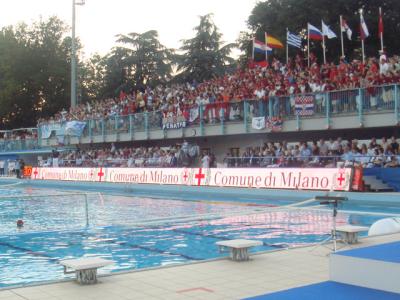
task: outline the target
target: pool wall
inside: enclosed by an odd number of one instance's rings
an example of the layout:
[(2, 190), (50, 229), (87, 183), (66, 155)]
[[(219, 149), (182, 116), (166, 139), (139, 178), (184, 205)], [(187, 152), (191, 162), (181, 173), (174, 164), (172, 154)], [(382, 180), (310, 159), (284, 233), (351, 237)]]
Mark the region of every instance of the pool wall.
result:
[(80, 191), (87, 192), (98, 192), (115, 194), (119, 194), (127, 196), (141, 196), (157, 198), (163, 198), (167, 197), (171, 199), (184, 200), (209, 200), (251, 202), (255, 203), (259, 202), (261, 203), (266, 200), (283, 200), (300, 201), (323, 195), (346, 196), (349, 200), (362, 202), (366, 204), (379, 202), (383, 204), (400, 204), (400, 193), (373, 193), (351, 192), (336, 192), (316, 191), (294, 190), (266, 189), (242, 188), (210, 187), (200, 186), (164, 185), (144, 184), (130, 184), (95, 182), (81, 182), (67, 181), (45, 180), (36, 181), (32, 180), (12, 180), (8, 180), (0, 179), (0, 185), (15, 182), (20, 182), (23, 187), (31, 187)]

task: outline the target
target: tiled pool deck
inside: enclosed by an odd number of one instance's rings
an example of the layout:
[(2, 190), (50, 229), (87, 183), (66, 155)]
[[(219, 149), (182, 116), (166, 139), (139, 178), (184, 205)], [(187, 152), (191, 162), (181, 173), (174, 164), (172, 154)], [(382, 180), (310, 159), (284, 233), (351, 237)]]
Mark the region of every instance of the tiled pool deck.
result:
[[(251, 261), (238, 263), (226, 259), (186, 265), (133, 272), (99, 278), (101, 283), (90, 286), (81, 286), (72, 281), (66, 282), (0, 291), (0, 300), (6, 299), (13, 300), (59, 300), (83, 300), (94, 299), (98, 300), (147, 299), (239, 299), (324, 281), (329, 280), (329, 249), (325, 247), (312, 248), (308, 247), (261, 254), (253, 256)], [(400, 240), (400, 234), (362, 239), (357, 247), (371, 245)]]

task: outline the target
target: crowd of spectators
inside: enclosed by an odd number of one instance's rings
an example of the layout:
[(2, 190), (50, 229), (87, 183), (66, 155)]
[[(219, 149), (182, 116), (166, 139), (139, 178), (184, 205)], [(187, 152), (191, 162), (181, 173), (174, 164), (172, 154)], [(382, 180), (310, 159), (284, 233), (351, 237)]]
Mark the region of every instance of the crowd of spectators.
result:
[(162, 113), (164, 117), (171, 115), (182, 116), (186, 119), (190, 118), (190, 108), (196, 105), (203, 105), (208, 108), (205, 114), (205, 120), (211, 122), (217, 119), (238, 117), (237, 108), (233, 107), (227, 108), (228, 103), (239, 102), (243, 100), (267, 100), (280, 96), (288, 96), (296, 94), (313, 93), (361, 88), (366, 88), (369, 95), (373, 96), (377, 93), (376, 86), (400, 83), (400, 58), (396, 56), (388, 58), (383, 54), (378, 58), (368, 58), (365, 63), (355, 60), (347, 62), (343, 58), (338, 65), (332, 63), (319, 65), (313, 56), (310, 67), (306, 66), (303, 59), (299, 56), (292, 60), (288, 64), (284, 64), (275, 58), (268, 67), (255, 67), (236, 70), (234, 73), (200, 83), (172, 84), (168, 86), (147, 87), (143, 90), (133, 91), (129, 93), (121, 92), (119, 97), (111, 98), (78, 105), (77, 107), (61, 111), (51, 118), (38, 120), (38, 124), (65, 121), (110, 118), (117, 116), (123, 117), (130, 114), (156, 111)]
[(110, 148), (82, 150), (74, 150), (64, 151), (60, 153), (56, 151), (45, 160), (39, 161), (39, 166), (88, 167), (198, 167), (206, 168), (219, 166), (230, 167), (276, 168), (283, 167), (333, 167), (363, 166), (363, 168), (380, 167), (400, 167), (400, 148), (396, 138), (392, 136), (389, 140), (384, 137), (379, 142), (374, 138), (367, 142), (360, 142), (356, 140), (349, 141), (339, 138), (326, 141), (322, 138), (318, 141), (293, 143), (279, 142), (267, 142), (261, 147), (249, 147), (238, 157), (233, 157), (229, 152), (221, 161), (217, 161), (216, 157), (211, 151), (201, 151), (197, 145), (191, 145), (186, 142), (166, 147), (123, 147), (118, 149), (113, 143)]
[(53, 154), (46, 159), (39, 162), (39, 166), (48, 167), (52, 166), (67, 167), (194, 167), (201, 163), (204, 156), (214, 157), (209, 153), (203, 153), (201, 158), (199, 147), (188, 143), (185, 141), (181, 144), (177, 144), (166, 147), (161, 147), (157, 146), (151, 147), (127, 147), (117, 148), (113, 142), (110, 148), (104, 148), (83, 150), (79, 149), (59, 152), (60, 151), (53, 151)]
[(283, 142), (276, 143), (272, 142), (265, 143), (263, 147), (259, 147), (247, 148), (241, 157), (233, 157), (229, 153), (225, 156), (224, 161), (225, 166), (230, 167), (324, 167), (361, 166), (365, 168), (376, 167), (400, 167), (400, 157), (399, 144), (393, 135), (388, 141), (384, 136), (379, 143), (373, 138), (367, 143), (361, 143), (357, 140), (347, 141), (337, 138), (336, 140), (330, 139), (328, 142), (323, 139), (309, 143), (305, 142), (290, 144)]
[(18, 129), (20, 130), (6, 131), (0, 131), (0, 151), (20, 150), (38, 148), (37, 141), (37, 130), (33, 129)]

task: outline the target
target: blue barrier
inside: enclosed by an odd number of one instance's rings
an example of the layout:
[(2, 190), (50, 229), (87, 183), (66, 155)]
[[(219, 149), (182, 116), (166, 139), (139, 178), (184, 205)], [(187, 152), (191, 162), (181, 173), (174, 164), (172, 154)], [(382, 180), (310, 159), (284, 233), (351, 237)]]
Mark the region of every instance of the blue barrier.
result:
[(364, 175), (369, 176), (375, 176), (379, 179), (383, 181), (398, 192), (400, 192), (400, 169), (398, 168), (365, 168), (367, 169), (363, 169), (363, 171)]

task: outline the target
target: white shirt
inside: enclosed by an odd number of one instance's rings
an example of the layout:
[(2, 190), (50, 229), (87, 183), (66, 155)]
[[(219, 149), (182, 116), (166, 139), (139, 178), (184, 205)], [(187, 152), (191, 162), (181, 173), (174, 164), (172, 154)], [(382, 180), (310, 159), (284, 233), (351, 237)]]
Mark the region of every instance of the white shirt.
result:
[(210, 159), (208, 155), (205, 155), (201, 160), (202, 164), (202, 168), (209, 168), (210, 164)]

